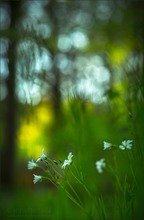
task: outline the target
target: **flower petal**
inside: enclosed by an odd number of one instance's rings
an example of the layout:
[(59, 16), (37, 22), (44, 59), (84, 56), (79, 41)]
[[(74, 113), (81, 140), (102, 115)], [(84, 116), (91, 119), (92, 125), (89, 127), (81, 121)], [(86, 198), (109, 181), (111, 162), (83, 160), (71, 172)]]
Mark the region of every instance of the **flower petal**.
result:
[(42, 152), (40, 157), (38, 158), (36, 162), (41, 161), (43, 161), (47, 159), (47, 157), (44, 152), (44, 149), (42, 149)]
[(125, 147), (123, 145), (119, 145), (119, 147), (121, 150), (125, 150)]
[(111, 148), (112, 144), (105, 141), (104, 142), (104, 150), (110, 148)]
[(101, 159), (97, 161), (96, 161), (95, 165), (96, 163), (96, 168), (98, 172), (98, 173), (102, 173), (103, 172), (103, 168), (106, 166), (105, 159), (106, 158), (103, 158)]
[(33, 183), (36, 184), (37, 182), (41, 182), (42, 180), (42, 176), (37, 175), (33, 174), (34, 178)]

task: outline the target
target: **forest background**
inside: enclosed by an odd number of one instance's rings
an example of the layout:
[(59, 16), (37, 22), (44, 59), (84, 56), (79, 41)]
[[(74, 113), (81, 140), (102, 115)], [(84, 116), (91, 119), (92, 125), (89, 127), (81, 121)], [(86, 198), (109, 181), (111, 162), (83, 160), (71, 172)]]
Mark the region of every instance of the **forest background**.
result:
[[(144, 191), (143, 185), (144, 175), (144, 87), (144, 1), (130, 1), (70, 0), (13, 0), (0, 0), (0, 7), (0, 132), (0, 219), (22, 218), (31, 219), (88, 219), (83, 211), (67, 198), (64, 192), (55, 188), (53, 184), (46, 182), (33, 185), (33, 172), (27, 170), (28, 160), (39, 158), (43, 148), (48, 157), (55, 158), (62, 161), (66, 158), (69, 152), (73, 153), (73, 164), (80, 165), (89, 190), (98, 198), (97, 209), (93, 208), (92, 202), (77, 184), (73, 182), (75, 189), (84, 202), (86, 211), (100, 217), (94, 219), (144, 219), (143, 201)], [(118, 166), (118, 174), (121, 184), (127, 189), (114, 191), (117, 178), (104, 170), (102, 174), (98, 173), (95, 166), (96, 161), (104, 157), (112, 164), (116, 155)], [(118, 151), (114, 153), (108, 150), (103, 150), (103, 141), (119, 145), (124, 140), (133, 140), (133, 148), (129, 151)]]

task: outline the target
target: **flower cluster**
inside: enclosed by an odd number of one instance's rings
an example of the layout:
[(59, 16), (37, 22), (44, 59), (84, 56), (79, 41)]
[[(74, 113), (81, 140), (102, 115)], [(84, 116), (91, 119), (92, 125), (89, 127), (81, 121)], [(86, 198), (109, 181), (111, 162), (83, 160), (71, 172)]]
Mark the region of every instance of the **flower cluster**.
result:
[[(73, 155), (71, 151), (68, 155), (68, 159), (64, 160), (64, 162), (61, 167), (59, 164), (60, 163), (58, 163), (54, 160), (51, 160), (49, 157), (47, 160), (47, 157), (44, 152), (44, 149), (43, 149), (41, 154), (39, 158), (38, 158), (35, 163), (33, 159), (30, 161), (28, 161), (27, 169), (28, 168), (30, 170), (32, 170), (38, 167), (41, 168), (42, 168), (38, 163), (39, 161), (46, 162), (44, 163), (48, 166), (46, 167), (49, 167), (56, 173), (60, 175), (60, 173), (57, 173), (57, 171), (54, 166), (53, 164), (57, 164), (59, 166), (60, 166), (61, 169), (65, 169), (67, 165), (68, 166), (71, 165), (72, 161), (72, 159)], [(41, 182), (44, 177), (42, 176), (33, 174), (34, 178), (33, 182), (34, 184), (38, 182)]]
[[(103, 158), (101, 159), (97, 161), (96, 161), (95, 165), (96, 163), (96, 168), (98, 172), (98, 173), (102, 173), (103, 172), (103, 168), (107, 166), (106, 165), (105, 158)], [(132, 149), (132, 144), (133, 140), (126, 140), (122, 141), (122, 144), (118, 146), (119, 148), (119, 149), (123, 150), (128, 149)], [(111, 143), (104, 141), (104, 150), (108, 149), (112, 149), (110, 148), (117, 146), (115, 145), (114, 145)]]
[[(122, 144), (120, 145), (119, 146), (120, 149), (123, 150), (128, 149), (132, 149), (132, 144), (133, 140), (126, 140), (122, 141)], [(104, 150), (109, 149), (111, 149), (114, 145), (108, 142), (104, 141)]]
[[(40, 157), (34, 163), (34, 160), (28, 161), (28, 166), (26, 167), (30, 170), (34, 169), (40, 166), (37, 164), (39, 161), (46, 162), (47, 164), (51, 163), (50, 164), (52, 167), (54, 162), (55, 163), (55, 160), (47, 160), (47, 157), (44, 152), (44, 149), (43, 149)], [(103, 158), (95, 162), (96, 168), (98, 172), (98, 173), (102, 173), (104, 168), (106, 167), (106, 163), (105, 158)], [(61, 169), (65, 170), (66, 167), (71, 165), (72, 163), (72, 159), (73, 155), (71, 151), (68, 155), (67, 160), (66, 158), (61, 166), (60, 167), (59, 163), (56, 163)], [(123, 150), (128, 149), (132, 149), (132, 144), (133, 140), (123, 140), (121, 144), (121, 145), (117, 146), (119, 147), (119, 149)], [(110, 148), (114, 147), (116, 146), (111, 143), (104, 141), (104, 150), (108, 149), (112, 149)], [(34, 181), (33, 179), (34, 184), (41, 181), (43, 177), (38, 175), (33, 174), (34, 176)]]
[[(40, 166), (37, 164), (37, 162), (46, 160), (47, 158), (48, 157), (44, 154), (44, 150), (43, 148), (41, 155), (36, 161), (35, 163), (33, 159), (30, 161), (28, 161), (27, 169), (28, 168), (30, 170), (32, 170)], [(34, 176), (34, 181), (33, 179), (34, 184), (38, 182), (42, 181), (42, 176), (37, 175), (33, 174)]]

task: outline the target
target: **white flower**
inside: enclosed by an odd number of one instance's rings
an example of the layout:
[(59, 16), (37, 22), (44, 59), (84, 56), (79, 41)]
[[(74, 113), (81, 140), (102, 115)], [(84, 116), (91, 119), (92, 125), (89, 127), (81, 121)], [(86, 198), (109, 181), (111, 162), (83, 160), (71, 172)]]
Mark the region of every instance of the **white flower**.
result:
[(72, 162), (73, 153), (72, 155), (71, 151), (68, 156), (68, 160), (65, 160), (62, 166), (62, 169), (65, 169), (66, 166), (71, 164)]
[(30, 170), (34, 169), (35, 168), (39, 166), (32, 160), (33, 161), (28, 161), (27, 169), (28, 168)]
[(102, 173), (103, 172), (103, 168), (106, 166), (105, 159), (103, 158), (101, 159), (97, 161), (96, 161), (95, 165), (96, 163), (96, 168), (98, 172), (98, 173)]
[(68, 159), (70, 163), (72, 163), (72, 159), (73, 155), (71, 151), (68, 156)]
[(127, 149), (131, 149), (132, 148), (132, 144), (133, 140), (126, 140), (128, 141), (125, 140), (121, 142), (123, 143), (120, 145), (119, 144), (119, 148), (122, 150), (125, 150), (127, 147)]
[(44, 149), (43, 148), (41, 155), (37, 160), (36, 162), (41, 161), (43, 161), (47, 159), (47, 157), (44, 153)]
[(104, 142), (104, 150), (110, 148), (111, 148), (112, 144), (105, 141)]
[(68, 165), (70, 165), (70, 164), (69, 160), (65, 160), (62, 166), (62, 169), (66, 169), (64, 168)]
[(42, 176), (37, 175), (33, 174), (34, 176), (33, 184), (34, 182), (34, 184), (38, 182), (41, 182), (42, 180)]

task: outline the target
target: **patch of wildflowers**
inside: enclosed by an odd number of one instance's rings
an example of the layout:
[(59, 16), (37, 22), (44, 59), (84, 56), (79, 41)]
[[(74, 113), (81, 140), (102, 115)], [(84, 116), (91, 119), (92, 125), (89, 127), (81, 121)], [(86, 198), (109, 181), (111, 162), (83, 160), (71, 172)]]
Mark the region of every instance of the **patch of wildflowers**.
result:
[(104, 150), (108, 149), (109, 147), (109, 150), (112, 146), (112, 144), (105, 141), (104, 142)]
[(35, 168), (39, 166), (32, 160), (33, 161), (28, 161), (27, 169), (28, 168), (30, 170), (34, 169)]
[(121, 150), (125, 150), (127, 148), (128, 149), (132, 149), (132, 144), (133, 140), (126, 140), (128, 141), (125, 140), (121, 142), (123, 143), (120, 145), (119, 146), (119, 147)]
[(103, 168), (106, 166), (105, 159), (106, 158), (103, 158), (101, 159), (97, 161), (96, 161), (95, 165), (96, 163), (96, 168), (98, 172), (98, 173), (102, 173), (103, 172)]
[(73, 155), (71, 151), (68, 156), (68, 160), (66, 159), (63, 164), (62, 167), (62, 169), (65, 169), (65, 167), (70, 165), (72, 163), (72, 159)]
[(41, 155), (37, 160), (36, 162), (41, 161), (43, 161), (47, 159), (47, 157), (44, 153), (44, 149), (43, 148)]
[(34, 178), (33, 183), (36, 184), (37, 182), (41, 182), (42, 180), (42, 176), (37, 175), (33, 174)]

